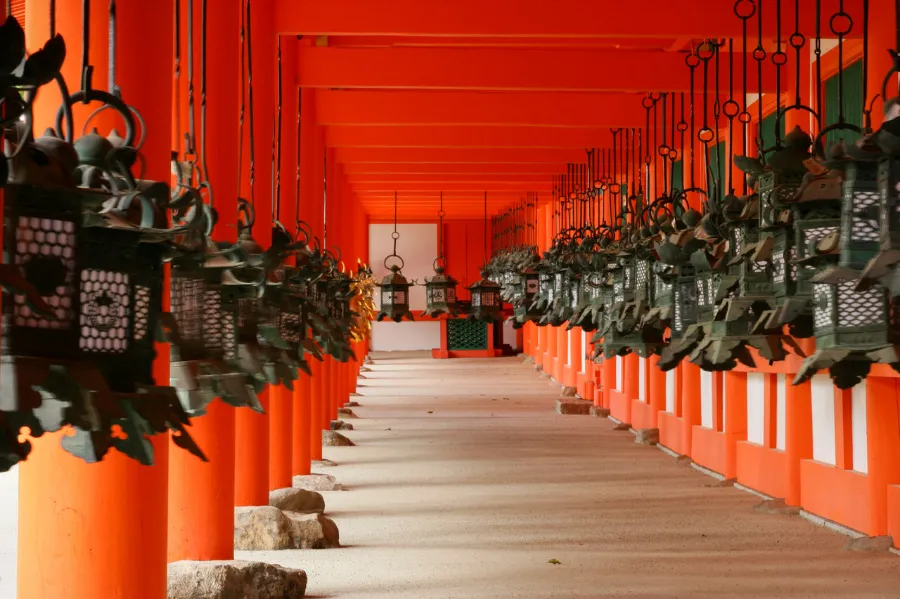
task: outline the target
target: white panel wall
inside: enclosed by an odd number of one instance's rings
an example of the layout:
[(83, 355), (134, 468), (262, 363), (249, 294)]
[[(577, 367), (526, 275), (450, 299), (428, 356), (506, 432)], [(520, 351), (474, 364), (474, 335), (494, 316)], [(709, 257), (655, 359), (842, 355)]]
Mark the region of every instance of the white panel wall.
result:
[(624, 370), (624, 362), (622, 357), (616, 357), (616, 390), (621, 391), (623, 390)]
[(786, 447), (786, 400), (787, 382), (785, 374), (777, 374), (777, 380), (776, 403), (776, 449), (784, 451)]
[(372, 322), (372, 336), (370, 345), (373, 351), (397, 351), (428, 350), (441, 347), (440, 321), (404, 321), (398, 324), (392, 321)]
[[(397, 245), (397, 252), (405, 262), (403, 273), (410, 281), (414, 279), (423, 284), (425, 277), (434, 276), (433, 265), (437, 250), (437, 227), (435, 223), (398, 224), (399, 239)], [(371, 347), (376, 351), (427, 350), (440, 347), (440, 324), (435, 321), (418, 321), (398, 323), (387, 321), (373, 324)], [(385, 257), (393, 252), (393, 224), (369, 224), (369, 255), (374, 278), (378, 283), (389, 272), (383, 263)], [(423, 310), (426, 304), (424, 286), (417, 285), (410, 288), (410, 307), (414, 315)], [(376, 307), (380, 307), (380, 293), (376, 287), (375, 296)]]
[(747, 441), (763, 446), (765, 439), (765, 375), (758, 373), (748, 373), (747, 378)]
[(835, 465), (836, 461), (834, 408), (834, 388), (830, 378), (826, 375), (815, 375), (811, 380), (813, 456), (815, 460), (828, 464)]
[(513, 320), (507, 320), (502, 323), (503, 343), (510, 346), (512, 349), (517, 351), (523, 349), (520, 345), (516, 329), (513, 326)]
[(646, 375), (647, 367), (646, 358), (639, 358), (639, 378), (638, 399), (643, 402), (647, 403)]
[(713, 373), (701, 370), (700, 376), (701, 390), (701, 425), (707, 428), (713, 429)]
[[(415, 279), (420, 283), (424, 283), (424, 278), (434, 276), (433, 263), (437, 254), (437, 226), (433, 223), (398, 224), (399, 239), (397, 243), (397, 252), (405, 262), (403, 273), (409, 281)], [(394, 224), (369, 224), (369, 256), (374, 278), (378, 283), (389, 272), (383, 263), (385, 257), (393, 252), (393, 240), (391, 236)], [(410, 305), (413, 312), (425, 309), (425, 287), (417, 285), (410, 289)], [(375, 297), (376, 306), (380, 306), (380, 295), (376, 290)]]
[(852, 388), (852, 411), (851, 415), (852, 433), (852, 448), (853, 470), (864, 473), (868, 473), (867, 444), (867, 432), (866, 411), (867, 393), (866, 382), (864, 381)]
[(676, 407), (676, 390), (675, 385), (676, 379), (674, 369), (666, 372), (666, 412), (674, 414)]

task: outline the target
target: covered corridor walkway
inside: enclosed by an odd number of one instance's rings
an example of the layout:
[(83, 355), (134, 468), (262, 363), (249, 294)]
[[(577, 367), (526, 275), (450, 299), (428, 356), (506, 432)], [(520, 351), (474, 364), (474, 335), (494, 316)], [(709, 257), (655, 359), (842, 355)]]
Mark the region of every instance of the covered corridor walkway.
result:
[(774, 598), (860, 599), (896, 597), (900, 582), (896, 556), (846, 551), (847, 538), (797, 517), (760, 514), (753, 509), (761, 499), (743, 491), (725, 486), (654, 448), (635, 444), (631, 434), (614, 430), (610, 420), (554, 414), (553, 405), (560, 389), (514, 358), (491, 360), (434, 360), (426, 353), (377, 353), (362, 385), (353, 430), (346, 433), (358, 446), (326, 448), (325, 456), (339, 465), (313, 469), (335, 475), (347, 490), (325, 493), (330, 514), (340, 526), (343, 548), (329, 551), (238, 552), (237, 559), (256, 559), (304, 569), (309, 577), (308, 597), (449, 599), (490, 598)]

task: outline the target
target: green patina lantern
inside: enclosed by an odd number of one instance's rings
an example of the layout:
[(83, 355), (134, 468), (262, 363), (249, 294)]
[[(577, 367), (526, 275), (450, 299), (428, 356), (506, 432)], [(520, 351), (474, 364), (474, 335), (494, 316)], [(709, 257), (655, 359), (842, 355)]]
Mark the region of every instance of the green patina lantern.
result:
[(383, 278), (380, 284), (375, 285), (380, 288), (380, 298), (381, 304), (379, 313), (376, 317), (377, 322), (388, 319), (398, 323), (405, 318), (409, 320), (415, 320), (409, 309), (409, 292), (411, 284), (402, 274), (402, 263), (389, 266), (390, 273)]
[(445, 267), (436, 260), (434, 268), (435, 276), (425, 279), (426, 309), (421, 315), (434, 318), (444, 314), (455, 316), (460, 312), (457, 300), (457, 288), (458, 282), (451, 276), (445, 274)]
[[(828, 369), (836, 387), (847, 389), (862, 381), (868, 374), (872, 363), (886, 363), (897, 369), (900, 363), (896, 348), (900, 341), (900, 305), (889, 289), (870, 278), (857, 279), (855, 267), (860, 259), (872, 250), (872, 234), (880, 234), (879, 216), (870, 208), (869, 177), (876, 162), (867, 157), (862, 160), (853, 158), (846, 167), (847, 176), (843, 184), (844, 200), (839, 233), (832, 233), (808, 249), (808, 257), (801, 262), (803, 266), (809, 265), (817, 271), (811, 278), (813, 289), (813, 315), (816, 350), (803, 364), (795, 379), (795, 384), (806, 380), (822, 369)], [(895, 269), (890, 269), (884, 279), (889, 285), (895, 277)], [(848, 209), (847, 202), (854, 204), (859, 210)]]
[(500, 287), (496, 282), (489, 280), (487, 271), (482, 271), (482, 279), (468, 288), (471, 296), (471, 307), (467, 316), (468, 320), (475, 320), (492, 323), (503, 320), (502, 303), (500, 295)]

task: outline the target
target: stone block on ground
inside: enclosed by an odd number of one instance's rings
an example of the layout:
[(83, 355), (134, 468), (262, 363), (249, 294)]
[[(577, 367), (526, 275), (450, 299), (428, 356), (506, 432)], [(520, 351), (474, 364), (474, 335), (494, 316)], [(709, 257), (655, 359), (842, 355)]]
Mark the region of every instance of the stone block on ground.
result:
[(548, 380), (552, 379), (551, 375), (549, 373), (542, 371), (540, 371), (540, 378), (544, 380)]
[(703, 485), (708, 488), (721, 488), (734, 487), (737, 482), (736, 478), (728, 478), (726, 479), (718, 480), (714, 480), (713, 482)]
[(799, 515), (801, 509), (797, 506), (791, 506), (787, 505), (784, 499), (769, 499), (763, 501), (754, 507), (755, 511), (765, 514), (778, 515), (788, 515), (792, 516)]
[(335, 523), (321, 514), (307, 514), (285, 511), (269, 506), (243, 507), (235, 508), (234, 527), (234, 550), (262, 551), (296, 549), (314, 549), (339, 547), (339, 533)]
[(328, 459), (322, 459), (320, 460), (312, 460), (311, 463), (312, 466), (321, 467), (335, 467), (339, 465), (338, 463)]
[(591, 406), (591, 407), (589, 412), (590, 416), (601, 418), (607, 418), (610, 416), (610, 412), (609, 408), (598, 406)]
[(641, 444), (654, 446), (659, 443), (659, 428), (646, 428), (644, 429), (634, 429), (636, 443)]
[(614, 431), (631, 431), (632, 428), (630, 423), (619, 422), (618, 421), (613, 428)]
[(888, 552), (894, 545), (892, 536), (877, 536), (875, 537), (862, 537), (849, 540), (846, 544), (844, 548), (849, 551), (864, 552)]
[(563, 415), (589, 415), (592, 404), (591, 402), (575, 398), (569, 398), (563, 397), (556, 400), (556, 412)]
[(353, 430), (354, 428), (352, 424), (345, 422), (341, 420), (332, 420), (330, 424), (332, 431), (347, 430)]
[(325, 504), (324, 499), (321, 494), (316, 491), (293, 487), (274, 490), (269, 492), (269, 505), (284, 511), (303, 513), (323, 513), (325, 509)]
[(309, 491), (314, 491), (318, 492), (325, 491), (339, 491), (343, 490), (342, 486), (333, 475), (314, 473), (307, 475), (298, 475), (293, 477), (292, 484), (295, 489), (303, 489)]
[(689, 466), (694, 463), (690, 456), (685, 455), (681, 454), (674, 458), (675, 463), (680, 465)]
[(344, 403), (344, 408), (360, 407), (360, 405), (358, 401), (348, 401)]
[(543, 372), (543, 366), (540, 364), (534, 364), (534, 366), (533, 367), (536, 372)]
[(370, 372), (372, 372), (372, 369), (366, 366), (363, 366), (360, 370), (361, 373)]
[(572, 386), (564, 386), (561, 393), (561, 397), (575, 397), (577, 393), (577, 388)]
[(523, 359), (523, 364), (525, 364), (529, 365), (534, 364), (534, 357), (532, 356), (526, 356), (524, 360)]
[(288, 568), (261, 562), (237, 561), (181, 561), (168, 564), (167, 599), (295, 599), (304, 597), (307, 584), (307, 575), (303, 570)]
[(349, 417), (353, 418), (357, 417), (353, 410), (345, 407), (346, 408), (339, 408), (338, 411), (338, 415), (346, 417)]
[(344, 447), (355, 446), (355, 443), (345, 436), (335, 431), (322, 431), (322, 439), (323, 447)]

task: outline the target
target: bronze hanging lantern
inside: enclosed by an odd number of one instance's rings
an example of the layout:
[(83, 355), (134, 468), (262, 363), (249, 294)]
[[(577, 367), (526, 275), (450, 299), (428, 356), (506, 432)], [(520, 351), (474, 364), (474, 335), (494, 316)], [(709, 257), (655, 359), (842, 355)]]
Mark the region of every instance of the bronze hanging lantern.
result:
[(466, 289), (470, 290), (471, 298), (471, 307), (466, 318), (470, 320), (474, 320), (492, 323), (503, 320), (502, 301), (500, 297), (500, 287), (496, 282), (489, 280), (487, 271), (481, 271), (482, 279)]
[(446, 273), (446, 262), (443, 251), (443, 220), (445, 213), (443, 206), (443, 192), (440, 196), (440, 204), (438, 214), (438, 255), (433, 264), (435, 275), (430, 278), (425, 278), (426, 309), (421, 315), (434, 318), (445, 314), (455, 316), (460, 312), (457, 300), (457, 289), (458, 281)]
[[(376, 318), (377, 322), (388, 319), (398, 323), (403, 319), (414, 320), (409, 305), (409, 292), (411, 284), (402, 273), (402, 269), (405, 263), (397, 253), (397, 242), (400, 236), (397, 230), (397, 207), (398, 197), (395, 191), (394, 200), (394, 230), (391, 235), (393, 242), (393, 252), (384, 259), (384, 266), (391, 272), (382, 279), (381, 283), (376, 285), (380, 288), (380, 310)], [(389, 265), (388, 262), (392, 257), (396, 263)]]
[[(76, 96), (69, 96), (59, 74), (66, 48), (59, 35), (25, 61), (24, 32), (11, 15), (0, 29), (7, 55), (5, 63), (16, 72), (4, 73), (4, 126), (12, 129), (18, 141), (7, 138), (7, 150), (16, 154), (3, 162), (3, 263), (0, 267), (0, 285), (3, 289), (3, 355), (0, 365), (2, 388), (1, 471), (28, 457), (32, 443), (20, 437), (22, 428), (28, 427), (33, 438), (68, 427), (72, 430), (61, 438), (63, 449), (88, 462), (98, 462), (113, 448), (148, 466), (155, 460), (149, 436), (174, 430), (177, 444), (205, 460), (184, 426), (190, 422), (170, 387), (157, 385), (153, 377), (155, 335), (161, 312), (164, 252), (174, 235), (167, 225), (168, 185), (136, 179), (130, 170), (138, 154), (134, 128), (129, 127), (127, 140), (112, 132), (108, 139), (90, 133), (110, 146), (102, 162), (97, 164), (92, 187), (78, 189), (73, 174), (85, 166), (83, 136), (73, 143), (71, 106), (76, 100), (105, 102), (129, 124), (135, 122), (131, 110), (119, 97), (106, 102), (106, 93), (86, 88)], [(31, 107), (39, 87), (56, 78), (64, 95), (57, 131), (49, 130), (43, 137), (31, 141)]]

